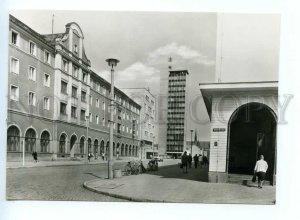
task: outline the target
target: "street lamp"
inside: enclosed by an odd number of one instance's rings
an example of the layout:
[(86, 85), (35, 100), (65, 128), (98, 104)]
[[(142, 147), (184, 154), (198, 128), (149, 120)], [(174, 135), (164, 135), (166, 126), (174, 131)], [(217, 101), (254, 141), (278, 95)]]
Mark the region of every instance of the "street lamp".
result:
[(154, 159), (154, 142), (155, 136), (153, 136), (152, 149), (153, 153), (152, 151), (153, 155), (152, 153), (152, 159)]
[(88, 137), (89, 123), (90, 115), (86, 115), (85, 117), (86, 121), (86, 126), (87, 128), (86, 133), (87, 137), (86, 140), (86, 144), (85, 148), (86, 146), (85, 153), (85, 164), (89, 163), (88, 162)]
[(113, 128), (114, 118), (113, 114), (114, 98), (114, 67), (116, 67), (119, 62), (119, 60), (112, 58), (108, 58), (110, 59), (106, 59), (106, 61), (111, 68), (111, 88), (110, 113), (110, 134), (109, 149), (108, 168), (108, 179), (113, 179)]
[(190, 130), (191, 134), (191, 156), (192, 154), (192, 143), (193, 145), (192, 140), (192, 134), (194, 130)]

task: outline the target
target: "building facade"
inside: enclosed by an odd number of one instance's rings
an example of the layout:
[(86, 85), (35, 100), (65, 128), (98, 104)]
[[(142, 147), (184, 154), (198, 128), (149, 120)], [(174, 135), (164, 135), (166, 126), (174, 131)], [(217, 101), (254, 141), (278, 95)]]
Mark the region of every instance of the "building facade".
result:
[(129, 96), (141, 106), (140, 119), (140, 148), (141, 146), (140, 155), (140, 159), (150, 159), (154, 156), (158, 156), (158, 146), (156, 143), (156, 135), (157, 131), (156, 120), (156, 100), (155, 96), (151, 93), (149, 89), (143, 88), (126, 88), (128, 89), (123, 89)]
[(177, 71), (170, 71), (169, 77), (168, 88), (168, 103), (167, 126), (167, 144), (166, 153), (171, 156), (176, 158), (181, 156), (184, 151), (185, 142), (185, 138), (186, 114), (186, 78), (188, 74), (188, 70), (181, 70)]
[(110, 84), (91, 69), (91, 64), (85, 53), (83, 32), (77, 23), (67, 23), (65, 33), (46, 35), (41, 35), (14, 17), (10, 15), (9, 35), (9, 62), (8, 85), (7, 148), (7, 160), (30, 159), (32, 151), (37, 151), (41, 159), (50, 160), (73, 157), (82, 158), (90, 152), (98, 156), (103, 152), (107, 154), (109, 143), (109, 117), (110, 111), (114, 111), (114, 140), (113, 155), (137, 157), (139, 148), (140, 106), (122, 91), (115, 87), (115, 106), (110, 106)]

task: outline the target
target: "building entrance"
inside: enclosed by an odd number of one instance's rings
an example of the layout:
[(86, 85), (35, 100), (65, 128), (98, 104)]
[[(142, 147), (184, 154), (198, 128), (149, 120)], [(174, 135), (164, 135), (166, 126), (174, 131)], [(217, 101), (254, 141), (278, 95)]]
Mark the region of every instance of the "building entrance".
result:
[(273, 177), (275, 176), (276, 150), (276, 117), (274, 112), (266, 105), (259, 103), (247, 103), (247, 104), (240, 106), (232, 115), (229, 121), (228, 126), (229, 131), (228, 134), (228, 151), (227, 155), (228, 161), (227, 165), (228, 167), (228, 173), (233, 174), (237, 174), (252, 175), (253, 173), (254, 167), (257, 160), (262, 153), (269, 166), (266, 176), (266, 180), (273, 182)]

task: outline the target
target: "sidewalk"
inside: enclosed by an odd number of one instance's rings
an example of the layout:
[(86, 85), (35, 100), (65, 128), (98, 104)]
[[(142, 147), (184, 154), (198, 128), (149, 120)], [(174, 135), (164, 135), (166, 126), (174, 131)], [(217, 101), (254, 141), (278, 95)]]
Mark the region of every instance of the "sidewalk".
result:
[[(247, 186), (243, 185), (223, 183), (215, 183), (201, 182), (199, 181), (202, 177), (192, 174), (184, 174), (186, 175), (191, 175), (185, 179), (183, 178), (182, 171), (176, 166), (171, 166), (167, 167), (161, 167), (160, 170), (165, 170), (165, 175), (158, 175), (154, 172), (143, 174), (123, 177), (110, 180), (106, 179), (97, 179), (85, 182), (84, 187), (92, 191), (119, 198), (140, 202), (170, 202), (199, 203), (244, 204), (275, 204), (275, 187), (271, 186), (265, 186), (261, 189), (257, 188), (256, 184)], [(202, 167), (202, 171), (192, 169), (188, 172), (199, 172), (199, 175), (207, 175), (207, 167), (204, 172)], [(179, 177), (179, 178), (174, 177), (174, 174), (168, 175), (173, 172), (177, 172)]]
[[(24, 167), (22, 162), (6, 162), (6, 168), (27, 168), (38, 167), (65, 166), (82, 165), (86, 164), (84, 160), (73, 160), (69, 159), (65, 158), (67, 159), (63, 159), (52, 161), (40, 161), (36, 163), (32, 161), (25, 161)], [(132, 157), (126, 157), (118, 159), (114, 159), (114, 163), (123, 163), (134, 160), (138, 160), (138, 158)], [(90, 164), (107, 164), (107, 160), (102, 161), (102, 158), (94, 159), (92, 158), (90, 162), (87, 163)], [(174, 160), (166, 160), (164, 161), (159, 163), (160, 166), (164, 166), (174, 164), (176, 164), (180, 161)], [(143, 160), (144, 165), (148, 163), (149, 160)]]

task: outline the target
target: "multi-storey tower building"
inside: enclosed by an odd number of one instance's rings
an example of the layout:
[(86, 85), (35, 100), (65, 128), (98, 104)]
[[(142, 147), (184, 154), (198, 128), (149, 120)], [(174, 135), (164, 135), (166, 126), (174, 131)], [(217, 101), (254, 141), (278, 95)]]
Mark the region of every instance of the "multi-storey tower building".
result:
[(168, 92), (168, 103), (167, 126), (167, 146), (166, 153), (171, 156), (176, 158), (180, 156), (184, 151), (185, 140), (186, 110), (186, 78), (188, 74), (188, 70), (179, 70), (177, 71), (170, 71), (169, 75)]
[(9, 60), (8, 87), (7, 146), (8, 160), (19, 160), (24, 154), (27, 159), (33, 151), (37, 151), (41, 159), (55, 159), (59, 157), (84, 157), (88, 152), (92, 152), (96, 155), (107, 152), (109, 144), (109, 123), (108, 119), (109, 111), (114, 111), (114, 141), (113, 154), (123, 156), (134, 156), (138, 155), (140, 106), (122, 91), (115, 87), (115, 96), (116, 106), (110, 107), (110, 83), (91, 70), (91, 64), (85, 53), (84, 44), (84, 35), (79, 25), (73, 22), (66, 25), (65, 33), (46, 35), (41, 35), (14, 17), (10, 15), (9, 35)]

